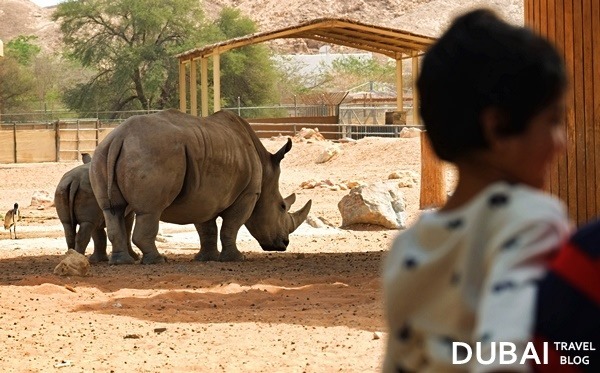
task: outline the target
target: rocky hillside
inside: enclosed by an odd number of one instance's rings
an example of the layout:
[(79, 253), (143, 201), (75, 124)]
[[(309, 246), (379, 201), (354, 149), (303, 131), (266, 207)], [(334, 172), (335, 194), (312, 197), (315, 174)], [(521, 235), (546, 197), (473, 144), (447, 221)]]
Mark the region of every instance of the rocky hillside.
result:
[[(199, 0), (203, 2), (208, 16), (214, 18), (222, 7), (227, 6), (237, 8), (257, 22), (260, 30), (265, 31), (287, 26), (316, 18), (329, 17), (338, 17), (354, 19), (358, 21), (401, 29), (431, 36), (437, 36), (444, 30), (453, 16), (467, 9), (480, 5), (494, 8), (512, 23), (523, 24), (523, 0), (343, 0)], [(60, 36), (58, 28), (50, 19), (53, 8), (41, 8), (27, 0), (0, 0), (0, 37), (5, 43), (15, 36), (33, 34), (39, 37), (46, 51), (58, 50)], [(287, 40), (272, 44), (274, 48), (284, 51), (313, 51), (319, 46), (298, 40), (292, 41)]]

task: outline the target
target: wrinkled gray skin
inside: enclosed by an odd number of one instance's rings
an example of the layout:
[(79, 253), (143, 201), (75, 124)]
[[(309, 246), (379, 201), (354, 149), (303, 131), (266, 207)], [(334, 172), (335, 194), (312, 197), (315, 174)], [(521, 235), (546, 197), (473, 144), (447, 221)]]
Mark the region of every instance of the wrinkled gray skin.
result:
[[(104, 217), (93, 193), (89, 179), (90, 155), (85, 152), (82, 157), (85, 164), (78, 166), (64, 174), (56, 188), (54, 201), (58, 216), (63, 226), (68, 249), (73, 249), (84, 255), (91, 237), (94, 242), (94, 253), (89, 257), (90, 263), (95, 263), (108, 260), (107, 251), (107, 239), (105, 231)], [(134, 216), (131, 212), (126, 219), (127, 232), (131, 233)], [(132, 249), (129, 238), (127, 246), (130, 256), (137, 260), (138, 256)]]
[[(164, 263), (165, 258), (158, 253), (155, 243), (160, 221), (178, 224), (194, 224), (200, 237), (200, 249), (194, 259), (200, 261), (241, 261), (245, 258), (236, 246), (236, 235), (243, 224), (266, 251), (285, 251), (289, 242), (288, 237), (306, 218), (311, 206), (311, 200), (299, 211), (290, 214), (289, 209), (295, 198), (293, 194), (284, 200), (279, 191), (280, 162), (292, 146), (290, 140), (274, 155), (267, 151), (247, 122), (233, 113), (222, 111), (205, 118), (195, 117), (172, 109), (158, 113), (132, 117), (111, 132), (98, 146), (91, 163), (90, 179), (95, 195), (106, 219), (108, 236), (113, 246), (110, 264), (126, 264), (135, 262), (127, 252), (124, 213), (127, 207), (136, 214), (136, 223), (133, 232), (133, 242), (143, 253), (142, 264)], [(222, 251), (218, 252), (217, 243), (219, 234), (216, 222), (217, 217), (223, 218), (220, 233)]]

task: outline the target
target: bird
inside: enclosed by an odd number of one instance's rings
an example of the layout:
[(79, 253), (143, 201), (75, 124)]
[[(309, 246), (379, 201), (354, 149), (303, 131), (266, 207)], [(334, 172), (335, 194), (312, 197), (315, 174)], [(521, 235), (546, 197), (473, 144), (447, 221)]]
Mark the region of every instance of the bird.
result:
[(20, 214), (19, 207), (18, 203), (15, 202), (13, 208), (13, 209), (8, 210), (4, 218), (4, 228), (9, 230), (10, 237), (12, 240), (12, 232), (13, 230), (14, 232), (14, 238), (17, 239), (16, 228), (16, 222), (21, 220), (20, 219)]

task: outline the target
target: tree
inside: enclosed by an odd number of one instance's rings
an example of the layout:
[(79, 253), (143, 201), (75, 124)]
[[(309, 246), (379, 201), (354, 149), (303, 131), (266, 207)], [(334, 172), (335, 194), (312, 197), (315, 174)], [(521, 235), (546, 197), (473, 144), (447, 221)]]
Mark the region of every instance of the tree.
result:
[(95, 70), (92, 78), (65, 92), (65, 102), (69, 108), (81, 111), (93, 111), (100, 107), (114, 111), (145, 108), (149, 105), (159, 109), (172, 106), (176, 102), (177, 94), (176, 84), (179, 65), (173, 55), (197, 45), (201, 39), (203, 13), (198, 0), (156, 0), (150, 3), (146, 0), (68, 0), (59, 4), (52, 18), (59, 22), (68, 57), (78, 61), (84, 66)]
[(40, 53), (41, 49), (39, 46), (32, 42), (38, 40), (37, 36), (31, 35), (19, 35), (7, 43), (7, 51), (6, 56), (14, 58), (18, 63), (25, 66), (29, 66), (37, 55)]
[(33, 61), (40, 51), (40, 47), (31, 42), (37, 39), (37, 37), (31, 36), (20, 35), (8, 42), (6, 45), (5, 57), (0, 58), (0, 112), (15, 111), (21, 111), (30, 109), (35, 85), (35, 80), (30, 67)]
[[(238, 96), (243, 106), (258, 106), (278, 102), (279, 96), (275, 87), (277, 79), (277, 72), (271, 60), (269, 49), (263, 45), (252, 45), (231, 50), (221, 55), (221, 82), (222, 102), (223, 106), (232, 106), (237, 105)], [(236, 9), (225, 7), (221, 11), (215, 23), (216, 30), (210, 33), (213, 40), (210, 42), (225, 40), (257, 32), (256, 24), (249, 18), (243, 15)]]
[(28, 104), (28, 98), (32, 91), (34, 86), (34, 78), (20, 65), (16, 59), (9, 57), (0, 58), (0, 113), (5, 113), (9, 111), (23, 110), (27, 108)]
[(366, 59), (353, 56), (348, 57), (337, 59), (332, 62), (331, 70), (327, 73), (330, 75), (330, 83), (334, 88), (345, 90), (358, 85), (368, 82), (395, 83), (395, 62), (388, 58), (382, 59), (370, 58)]

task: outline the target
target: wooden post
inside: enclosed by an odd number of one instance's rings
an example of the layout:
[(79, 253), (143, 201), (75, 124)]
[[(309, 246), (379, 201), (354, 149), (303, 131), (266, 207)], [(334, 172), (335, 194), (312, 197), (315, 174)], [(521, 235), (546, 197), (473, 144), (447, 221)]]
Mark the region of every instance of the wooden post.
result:
[(213, 112), (217, 112), (217, 111), (221, 110), (220, 101), (221, 96), (220, 91), (221, 87), (220, 86), (220, 55), (218, 49), (213, 56), (213, 84), (214, 104), (214, 108)]
[(435, 208), (440, 207), (446, 202), (446, 197), (445, 178), (442, 161), (437, 157), (432, 148), (425, 130), (420, 133), (421, 145), (421, 179), (420, 202), (420, 209)]
[(97, 147), (99, 143), (99, 130), (100, 126), (99, 119), (97, 119), (95, 123), (95, 147)]
[(419, 107), (420, 107), (418, 94), (417, 89), (418, 67), (419, 67), (418, 62), (417, 52), (413, 50), (412, 59), (412, 77), (413, 87), (412, 92), (413, 92), (412, 96), (413, 102), (413, 124), (418, 125), (420, 124)]
[(17, 143), (16, 126), (16, 122), (13, 122), (13, 132), (14, 150), (14, 163), (18, 163), (17, 154)]
[(80, 153), (80, 123), (79, 118), (76, 122), (76, 148), (77, 152), (76, 156), (76, 160), (79, 159)]
[(196, 116), (198, 115), (197, 106), (197, 77), (196, 60), (192, 59), (190, 63), (190, 114)]
[(201, 115), (204, 117), (208, 116), (208, 58), (202, 57), (200, 61), (201, 71)]
[(396, 58), (396, 80), (397, 98), (396, 102), (397, 104), (397, 111), (404, 111), (403, 102), (403, 75), (402, 54)]
[(56, 152), (55, 157), (55, 161), (58, 162), (60, 161), (60, 138), (59, 125), (59, 121), (58, 119), (55, 123), (54, 127), (55, 131), (55, 146)]
[(181, 112), (186, 113), (187, 108), (186, 91), (186, 69), (184, 61), (180, 61), (179, 66), (179, 98), (180, 108), (179, 108)]

